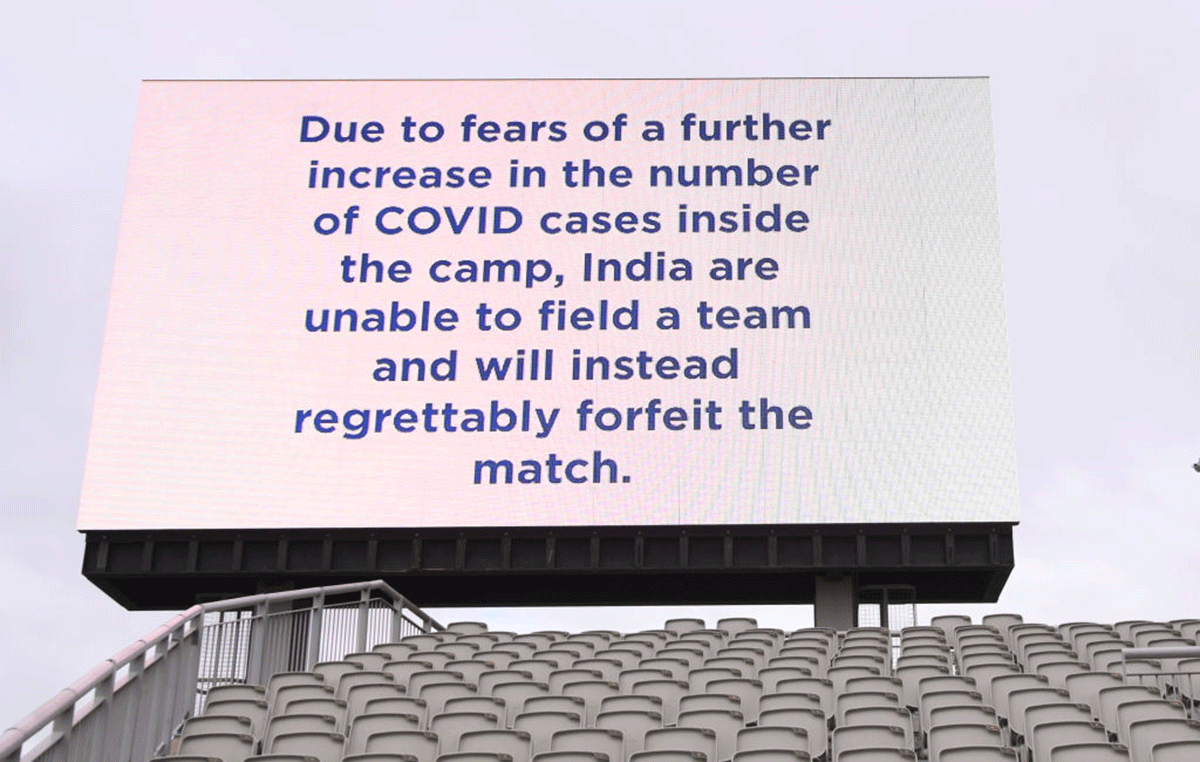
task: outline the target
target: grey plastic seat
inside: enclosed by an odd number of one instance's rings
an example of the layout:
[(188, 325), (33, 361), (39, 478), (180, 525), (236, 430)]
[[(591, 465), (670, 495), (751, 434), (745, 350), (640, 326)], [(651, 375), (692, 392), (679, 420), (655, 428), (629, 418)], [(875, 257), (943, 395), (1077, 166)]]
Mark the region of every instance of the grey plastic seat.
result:
[(834, 698), (835, 694), (832, 682), (826, 679), (814, 678), (802, 678), (791, 680), (781, 681), (777, 686), (776, 693), (801, 693), (818, 695), (821, 701), (823, 711), (827, 714), (833, 716), (835, 708)]
[(708, 689), (710, 693), (722, 694), (736, 696), (739, 703), (739, 709), (745, 716), (748, 722), (756, 721), (759, 710), (759, 705), (763, 690), (763, 683), (757, 679), (745, 678), (731, 678), (733, 679), (717, 680), (708, 683)]
[(739, 697), (731, 694), (710, 693), (690, 694), (681, 697), (679, 704), (679, 712), (707, 710), (724, 711), (741, 711), (741, 703)]
[(367, 741), (370, 735), (381, 732), (403, 730), (418, 731), (423, 729), (421, 720), (418, 716), (411, 714), (383, 713), (363, 714), (353, 719), (346, 735), (346, 753), (350, 754), (366, 752), (367, 746)]
[(433, 662), (414, 659), (386, 662), (380, 670), (392, 676), (394, 683), (399, 686), (404, 686), (408, 691), (409, 682), (414, 674), (429, 672), (433, 670)]
[(480, 677), (485, 673), (493, 670), (497, 667), (494, 661), (479, 659), (469, 659), (465, 660), (454, 660), (446, 663), (445, 667), (448, 671), (462, 674), (462, 681), (477, 685)]
[(315, 756), (303, 754), (283, 753), (268, 753), (270, 754), (257, 755), (246, 758), (246, 762), (320, 762), (319, 758)]
[(948, 642), (954, 643), (954, 632), (957, 627), (971, 624), (970, 617), (963, 615), (939, 615), (931, 618), (929, 625), (940, 628), (945, 635)]
[(911, 707), (918, 707), (920, 702), (920, 695), (919, 684), (920, 680), (930, 677), (949, 674), (949, 667), (945, 665), (908, 665), (898, 666), (894, 670), (894, 676), (901, 680), (904, 687), (903, 699), (904, 705)]
[(616, 682), (620, 671), (624, 668), (621, 662), (610, 658), (591, 657), (578, 660), (575, 664), (575, 669), (585, 669), (599, 674), (599, 679), (606, 681)]
[(357, 662), (352, 662), (339, 660), (335, 661), (318, 662), (312, 669), (312, 672), (320, 676), (327, 685), (333, 686), (337, 686), (341, 677), (351, 672), (359, 672), (363, 670), (363, 665)]
[(506, 705), (503, 700), (490, 696), (465, 696), (447, 699), (442, 709), (442, 713), (463, 712), (490, 714), (494, 714), (501, 718), (501, 725), (505, 724), (506, 712)]
[(1041, 762), (1050, 758), (1050, 751), (1059, 746), (1076, 744), (1099, 743), (1109, 743), (1108, 735), (1102, 724), (1097, 721), (1067, 720), (1059, 720), (1039, 723), (1030, 727), (1025, 740), (1026, 747), (1030, 749), (1032, 762)]
[(703, 665), (703, 661), (709, 656), (709, 650), (702, 644), (676, 641), (668, 644), (656, 652), (655, 658), (667, 658), (686, 662), (689, 669), (697, 668)]
[(528, 697), (521, 708), (521, 713), (532, 712), (566, 712), (579, 714), (582, 718), (585, 714), (585, 701), (577, 696), (567, 696), (550, 694)]
[(615, 696), (606, 697), (601, 700), (599, 712), (630, 711), (644, 711), (662, 715), (664, 723), (674, 724), (673, 719), (668, 723), (661, 698), (655, 695), (629, 694), (620, 694)]
[(529, 672), (535, 681), (549, 683), (550, 673), (559, 668), (554, 661), (535, 658), (525, 658), (512, 661), (508, 664), (508, 668), (518, 670)]
[(836, 694), (845, 693), (847, 680), (858, 677), (878, 676), (882, 674), (882, 669), (872, 666), (831, 666), (826, 673), (826, 679), (830, 680), (833, 685)]
[(731, 758), (735, 748), (737, 732), (745, 726), (745, 716), (739, 711), (708, 709), (684, 711), (681, 709), (676, 722), (677, 727), (709, 729), (715, 732), (717, 743), (717, 759), (724, 760)]
[(226, 684), (214, 686), (208, 689), (205, 698), (205, 704), (215, 701), (241, 699), (256, 700), (268, 700), (267, 687), (250, 684)]
[(616, 730), (622, 734), (625, 742), (626, 757), (643, 749), (644, 737), (649, 730), (663, 727), (663, 718), (661, 714), (647, 711), (628, 710), (606, 711), (599, 712), (595, 720), (596, 728)]
[(1185, 740), (1157, 742), (1153, 747), (1151, 758), (1152, 762), (1193, 762), (1200, 759), (1200, 741)]
[(595, 652), (592, 658), (602, 659), (620, 662), (622, 670), (627, 669), (633, 669), (637, 668), (643, 658), (639, 651), (630, 650), (625, 648), (613, 648), (609, 647)]
[(405, 636), (400, 641), (400, 643), (413, 646), (416, 650), (421, 651), (430, 650), (440, 643), (445, 641), (440, 635), (429, 633), (418, 634)]
[(529, 733), (518, 730), (496, 729), (490, 730), (470, 731), (462, 734), (459, 739), (458, 750), (466, 752), (483, 752), (492, 751), (507, 755), (515, 762), (528, 762), (532, 756), (532, 739)]
[(496, 686), (504, 683), (515, 682), (533, 682), (531, 673), (521, 670), (516, 670), (504, 668), (486, 670), (480, 673), (476, 682), (478, 693), (482, 695), (491, 695)]
[(1168, 718), (1139, 719), (1131, 723), (1126, 736), (1122, 739), (1130, 749), (1133, 759), (1151, 759), (1154, 746), (1169, 741), (1200, 741), (1200, 723), (1195, 720)]
[(276, 692), (270, 711), (271, 715), (286, 713), (288, 705), (292, 702), (301, 699), (337, 698), (334, 688), (326, 684), (292, 684), (281, 686)]
[(1130, 727), (1134, 722), (1146, 720), (1172, 719), (1185, 720), (1189, 719), (1182, 704), (1175, 701), (1167, 701), (1159, 699), (1149, 699), (1151, 700), (1124, 702), (1117, 707), (1117, 725), (1115, 729), (1118, 737), (1124, 740), (1134, 752), (1138, 751), (1130, 741)]
[(435, 762), (439, 749), (439, 740), (436, 734), (426, 731), (386, 731), (368, 735), (366, 743), (366, 753), (385, 753), (411, 755), (416, 758), (417, 762)]
[(714, 680), (739, 678), (743, 676), (741, 672), (727, 667), (709, 667), (706, 660), (706, 665), (690, 671), (688, 677), (689, 693), (704, 693), (707, 689), (707, 685)]
[(706, 626), (703, 619), (693, 618), (676, 618), (665, 621), (664, 625), (665, 629), (677, 635), (681, 635), (698, 630), (703, 630)]
[(1047, 687), (1020, 689), (1010, 692), (1008, 696), (1007, 718), (1009, 726), (1012, 732), (1019, 736), (1024, 736), (1026, 732), (1025, 718), (1027, 709), (1035, 706), (1050, 705), (1071, 705), (1068, 692), (1064, 689)]
[(346, 703), (341, 699), (327, 698), (301, 698), (288, 702), (285, 711), (274, 716), (283, 716), (292, 714), (311, 715), (325, 715), (334, 717), (338, 724), (339, 728), (344, 728), (347, 722), (348, 715)]
[(765, 711), (800, 708), (813, 709), (826, 713), (820, 696), (816, 694), (790, 692), (786, 693), (765, 694), (760, 700), (760, 715)]
[(715, 654), (708, 657), (704, 662), (702, 668), (713, 669), (725, 669), (734, 672), (733, 677), (750, 677), (757, 669), (755, 661), (751, 658), (739, 655), (719, 655), (720, 649)]
[(502, 725), (499, 716), (492, 713), (470, 712), (452, 712), (431, 715), (428, 722), (429, 731), (439, 736), (439, 753), (458, 751), (459, 740), (463, 734), (473, 731), (501, 729)]
[(442, 668), (418, 671), (410, 673), (406, 685), (406, 694), (411, 695), (420, 695), (423, 688), (428, 685), (443, 683), (466, 683), (463, 673)]
[(248, 734), (214, 733), (200, 733), (180, 739), (178, 754), (184, 755), (216, 757), (226, 762), (242, 762), (256, 751), (255, 738)]
[(443, 643), (436, 645), (433, 650), (441, 653), (445, 653), (451, 656), (453, 660), (471, 660), (477, 652), (481, 650), (480, 645), (467, 641), (457, 641)]
[(957, 660), (960, 674), (971, 675), (971, 670), (979, 666), (989, 665), (1012, 666), (1016, 664), (1011, 654), (998, 652), (980, 652), (976, 652), (960, 654)]
[(481, 650), (476, 652), (473, 658), (476, 660), (481, 660), (492, 664), (494, 669), (507, 669), (509, 664), (513, 661), (524, 658), (523, 654), (508, 647), (507, 644), (498, 644), (489, 649)]
[(743, 751), (777, 749), (794, 749), (801, 750), (811, 755), (819, 755), (824, 753), (824, 747), (818, 750), (812, 748), (806, 731), (802, 728), (766, 726), (756, 726), (741, 729), (737, 732), (735, 740), (735, 756)]
[(853, 750), (902, 749), (910, 749), (905, 731), (899, 726), (854, 726), (836, 727), (831, 734), (833, 758), (836, 761), (842, 759), (845, 752)]
[(268, 703), (260, 699), (232, 699), (207, 702), (204, 711), (204, 716), (231, 716), (248, 718), (251, 722), (253, 728), (252, 735), (257, 735), (264, 729), (269, 713)]
[(513, 758), (507, 754), (499, 752), (469, 751), (459, 751), (457, 752), (443, 752), (438, 755), (437, 762), (514, 762)]
[(835, 758), (837, 762), (911, 762), (917, 758), (913, 750), (905, 749), (877, 748), (856, 748), (844, 751)]
[(846, 711), (856, 708), (897, 708), (901, 706), (899, 697), (896, 693), (875, 691), (864, 691), (855, 693), (840, 693), (835, 700), (835, 720), (838, 725), (844, 724)]
[(347, 719), (351, 719), (365, 712), (367, 703), (372, 700), (387, 698), (407, 698), (406, 694), (402, 688), (392, 683), (374, 683), (354, 686), (348, 689), (345, 699)]
[[(982, 694), (986, 703), (992, 704), (994, 700), (993, 691), (994, 683), (998, 678), (1023, 674), (1015, 663), (1004, 661), (998, 662), (985, 662), (974, 664), (964, 670), (965, 674), (976, 681), (977, 690)], [(1035, 682), (1042, 682), (1048, 685), (1048, 679), (1035, 675), (1030, 675)], [(1033, 681), (1028, 684), (1033, 685)]]
[(808, 752), (788, 747), (767, 749), (751, 749), (736, 751), (731, 762), (810, 762), (813, 758)]
[(1039, 664), (1035, 669), (1036, 673), (1047, 678), (1049, 684), (1053, 687), (1066, 689), (1066, 679), (1070, 676), (1090, 671), (1090, 666), (1076, 659), (1060, 659)]
[[(930, 727), (930, 714), (934, 708), (945, 706), (958, 706), (971, 704), (981, 706), (983, 705), (982, 696), (976, 691), (952, 690), (930, 692), (922, 695), (918, 713), (919, 721), (922, 728)], [(999, 714), (999, 707), (994, 707)]]
[(949, 749), (1005, 746), (1003, 733), (997, 725), (952, 724), (950, 725), (940, 725), (927, 731), (927, 742), (930, 762), (944, 762), (942, 755), (944, 751)]
[(274, 738), (268, 751), (273, 754), (300, 754), (314, 756), (321, 762), (340, 762), (344, 752), (345, 738), (341, 733), (298, 732), (280, 734)]
[(598, 640), (594, 638), (580, 637), (576, 635), (572, 635), (560, 642), (560, 646), (579, 653), (577, 660), (582, 659), (592, 658), (596, 651), (607, 647), (609, 639)]
[(504, 701), (506, 706), (505, 724), (510, 727), (515, 716), (521, 712), (525, 702), (529, 697), (550, 695), (549, 688), (545, 683), (532, 681), (515, 681), (497, 684), (492, 688), (491, 695)]
[(860, 653), (844, 655), (840, 653), (831, 659), (829, 669), (825, 675), (832, 680), (831, 671), (851, 668), (862, 668), (870, 670), (870, 674), (889, 675), (891, 671), (891, 664), (890, 659), (880, 655)]
[(1073, 702), (1086, 704), (1091, 707), (1094, 716), (1099, 717), (1099, 691), (1103, 688), (1120, 686), (1124, 685), (1124, 681), (1119, 674), (1091, 672), (1069, 676), (1066, 680), (1066, 687)]
[(322, 677), (312, 672), (283, 672), (272, 675), (268, 680), (266, 701), (270, 705), (274, 705), (279, 690), (284, 687), (295, 685), (326, 685)]
[(478, 650), (489, 650), (502, 642), (502, 638), (499, 634), (488, 632), (482, 632), (470, 634), (459, 634), (455, 641), (461, 643), (469, 643), (475, 645)]
[(181, 737), (207, 733), (218, 733), (256, 736), (254, 724), (250, 718), (244, 716), (222, 715), (200, 715), (189, 718), (185, 721), (180, 733)]
[(561, 750), (548, 750), (534, 755), (532, 759), (538, 762), (611, 762), (609, 757), (602, 752), (596, 751)]
[(419, 719), (421, 729), (425, 729), (427, 725), (427, 704), (422, 700), (415, 697), (402, 696), (390, 698), (373, 698), (366, 701), (363, 711), (358, 714), (375, 714), (390, 713), (414, 715)]
[(769, 650), (774, 653), (775, 647), (756, 641), (754, 642), (734, 645), (728, 644), (714, 651), (711, 658), (731, 658), (751, 662), (751, 674), (755, 673), (760, 669), (765, 666)]
[(431, 669), (444, 669), (446, 664), (456, 659), (452, 654), (445, 652), (433, 650), (424, 650), (415, 652), (410, 656), (410, 660), (427, 662), (431, 664)]
[(1121, 704), (1128, 702), (1160, 698), (1157, 688), (1139, 685), (1124, 685), (1099, 689), (1099, 700), (1098, 714), (1099, 720), (1113, 733), (1119, 732), (1119, 726), (1118, 711)]
[(986, 705), (976, 704), (959, 705), (954, 704), (932, 708), (928, 715), (929, 726), (924, 729), (949, 724), (970, 724), (999, 726), (999, 720), (994, 710)]
[(811, 671), (816, 675), (823, 676), (830, 665), (830, 657), (824, 648), (814, 644), (812, 645), (783, 645), (775, 656), (768, 660), (767, 666), (797, 666)]
[(667, 750), (693, 752), (703, 754), (705, 759), (711, 762), (720, 759), (717, 755), (717, 740), (715, 731), (709, 728), (683, 727), (650, 729), (644, 737), (644, 750), (651, 751)]
[(715, 630), (706, 629), (693, 631), (677, 638), (676, 643), (688, 643), (697, 644), (703, 647), (707, 653), (723, 645), (726, 639), (723, 633)]
[(638, 668), (666, 671), (669, 679), (685, 680), (692, 667), (692, 660), (681, 656), (671, 656), (669, 651), (665, 657), (661, 652), (657, 655), (642, 659)]
[(791, 679), (799, 679), (813, 676), (816, 668), (811, 668), (796, 666), (767, 666), (760, 670), (756, 677), (762, 684), (764, 693), (776, 692), (779, 682)]
[(277, 715), (269, 720), (263, 738), (263, 749), (274, 751), (273, 743), (276, 738), (287, 733), (314, 733), (323, 734), (336, 733), (340, 731), (340, 722), (334, 717), (330, 715), (304, 714), (290, 714), (286, 715)]
[(600, 680), (588, 680), (568, 683), (563, 686), (561, 691), (564, 696), (580, 698), (584, 703), (584, 719), (585, 725), (591, 726), (596, 715), (600, 710), (602, 699), (621, 694), (616, 682)]
[(390, 661), (398, 661), (402, 662), (408, 659), (411, 654), (419, 650), (415, 645), (407, 643), (386, 643), (377, 645), (371, 651), (381, 653), (388, 657)]
[(776, 709), (759, 711), (758, 727), (774, 727), (799, 728), (807, 734), (809, 745), (807, 749), (816, 756), (820, 756), (828, 744), (828, 724), (827, 717), (821, 710), (804, 708), (793, 708), (789, 709)]
[(512, 729), (528, 732), (531, 737), (532, 750), (535, 755), (541, 752), (550, 750), (550, 744), (553, 734), (558, 731), (582, 727), (583, 718), (581, 713), (556, 711), (521, 712), (513, 719)]
[(1129, 762), (1130, 758), (1128, 748), (1122, 744), (1114, 743), (1086, 743), (1082, 744), (1069, 744), (1056, 747), (1051, 750), (1049, 762)]
[(606, 755), (609, 760), (623, 761), (626, 757), (624, 736), (621, 732), (613, 729), (588, 727), (582, 728), (561, 730), (552, 734), (550, 747), (551, 751), (573, 751), (598, 752)]
[(449, 699), (459, 697), (473, 697), (479, 694), (475, 685), (455, 682), (439, 682), (424, 685), (416, 695), (426, 702), (429, 721), (432, 722), (432, 718), (443, 711), (444, 705)]
[(939, 758), (939, 762), (1018, 762), (1020, 758), (1015, 750), (1005, 747), (959, 747), (945, 750)]
[(679, 750), (638, 750), (627, 757), (628, 762), (711, 762), (702, 753)]
[(733, 636), (745, 631), (754, 629), (758, 627), (757, 620), (750, 617), (731, 617), (719, 619), (716, 625), (716, 629), (727, 636)]
[(1025, 673), (1001, 674), (992, 678), (990, 699), (989, 703), (1003, 719), (1007, 719), (1009, 703), (1008, 697), (1011, 692), (1024, 689), (1049, 687), (1047, 679), (1037, 675)]
[(905, 733), (905, 748), (914, 748), (914, 741), (913, 718), (909, 709), (895, 707), (858, 707), (847, 709), (844, 714), (840, 723), (842, 727), (863, 726), (891, 726), (900, 727)]
[(1023, 617), (1019, 614), (1005, 613), (996, 613), (985, 615), (980, 619), (982, 624), (994, 627), (1003, 635), (1007, 632), (1010, 627), (1024, 623)]
[(576, 668), (572, 668), (552, 670), (548, 678), (547, 683), (552, 693), (561, 693), (565, 684), (576, 682), (602, 680), (603, 675), (600, 671)]

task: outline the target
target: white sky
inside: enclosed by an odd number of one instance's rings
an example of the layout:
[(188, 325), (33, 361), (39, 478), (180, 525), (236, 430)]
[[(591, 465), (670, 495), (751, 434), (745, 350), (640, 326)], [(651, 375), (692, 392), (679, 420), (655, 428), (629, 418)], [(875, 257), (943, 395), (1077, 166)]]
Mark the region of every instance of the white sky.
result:
[[(11, 724), (102, 660), (169, 617), (169, 613), (125, 613), (79, 575), (83, 544), (74, 524), (138, 85), (145, 78), (424, 78), (990, 75), (991, 79), (1022, 502), (1016, 568), (999, 604), (953, 610), (1020, 612), (1031, 622), (1200, 616), (1196, 583), (1200, 549), (1200, 476), (1189, 467), (1200, 455), (1200, 156), (1194, 123), (1200, 111), (1200, 6), (1189, 3), (1071, 3), (1067, 4), (744, 2), (581, 3), (22, 3), (6, 10), (0, 38), (0, 139), (7, 145), (0, 174), (0, 229), (6, 233), (0, 264), (0, 448), (0, 574), (6, 584), (0, 640), (0, 723)], [(440, 619), (484, 618), (500, 629), (646, 628), (682, 612), (661, 609), (561, 609), (509, 611), (433, 611)], [(811, 623), (808, 607), (743, 608), (766, 625), (794, 628)], [(711, 622), (731, 609), (692, 609)], [(942, 611), (922, 606), (922, 619)]]

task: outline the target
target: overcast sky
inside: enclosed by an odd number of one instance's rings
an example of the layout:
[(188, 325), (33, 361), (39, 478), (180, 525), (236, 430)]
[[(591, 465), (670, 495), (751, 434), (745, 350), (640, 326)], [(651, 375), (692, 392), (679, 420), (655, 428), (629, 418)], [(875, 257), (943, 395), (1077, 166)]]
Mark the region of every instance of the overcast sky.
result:
[[(80, 576), (83, 540), (74, 527), (139, 81), (154, 78), (402, 78), (876, 76), (988, 75), (991, 79), (1021, 496), (1021, 523), (1015, 530), (1017, 567), (998, 605), (954, 610), (1019, 612), (1032, 622), (1200, 616), (1196, 585), (1200, 548), (1200, 476), (1190, 467), (1200, 456), (1200, 158), (1195, 125), (1200, 109), (1200, 12), (1194, 3), (802, 3), (798, 2), (414, 3), (283, 3), (19, 3), (7, 9), (0, 34), (0, 134), (7, 146), (0, 175), (0, 405), (0, 509), (0, 572), (6, 584), (0, 640), (0, 723), (11, 724), (105, 658), (166, 619), (167, 613), (126, 613)], [(433, 611), (441, 619), (484, 618), (500, 629), (646, 629), (682, 612), (659, 609)], [(793, 628), (812, 623), (808, 607), (700, 610), (707, 618), (748, 611), (766, 625)], [(922, 620), (943, 610), (922, 606)]]

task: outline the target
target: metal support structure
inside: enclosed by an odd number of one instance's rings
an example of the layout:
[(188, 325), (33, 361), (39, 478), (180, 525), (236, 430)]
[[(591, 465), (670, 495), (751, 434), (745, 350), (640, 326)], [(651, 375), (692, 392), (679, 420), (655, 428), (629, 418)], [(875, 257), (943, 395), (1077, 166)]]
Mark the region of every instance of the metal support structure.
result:
[(846, 630), (856, 626), (857, 615), (854, 578), (849, 575), (829, 575), (815, 579), (814, 604), (814, 622), (817, 627), (831, 628), (840, 631)]

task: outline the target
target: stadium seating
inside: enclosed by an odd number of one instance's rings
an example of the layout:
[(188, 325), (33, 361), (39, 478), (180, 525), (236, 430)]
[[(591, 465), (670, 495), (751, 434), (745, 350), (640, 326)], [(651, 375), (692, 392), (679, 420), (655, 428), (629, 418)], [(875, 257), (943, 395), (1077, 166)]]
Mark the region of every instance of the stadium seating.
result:
[(993, 615), (977, 625), (962, 617), (936, 617), (931, 625), (892, 632), (864, 628), (840, 633), (814, 628), (789, 633), (761, 628), (746, 618), (720, 620), (711, 630), (699, 619), (672, 619), (661, 629), (637, 633), (587, 632), (490, 633), (481, 623), (462, 623), (319, 664), (311, 672), (278, 673), (263, 686), (231, 685), (211, 688), (202, 711), (182, 725), (171, 762), (269, 762), (806, 762), (1163, 762), (1200, 761), (1197, 659), (1112, 661), (1112, 650), (1143, 645), (1195, 646), (1200, 621), (1034, 624), (1013, 615)]

